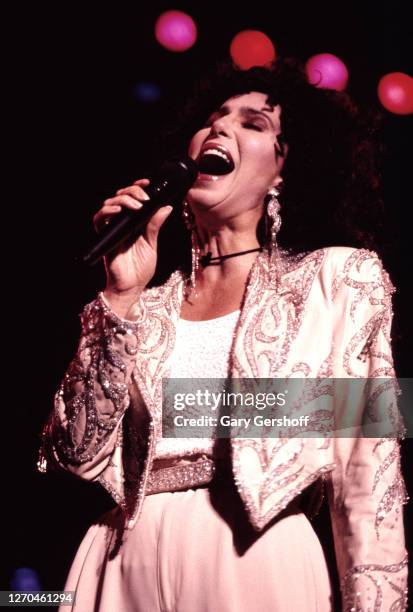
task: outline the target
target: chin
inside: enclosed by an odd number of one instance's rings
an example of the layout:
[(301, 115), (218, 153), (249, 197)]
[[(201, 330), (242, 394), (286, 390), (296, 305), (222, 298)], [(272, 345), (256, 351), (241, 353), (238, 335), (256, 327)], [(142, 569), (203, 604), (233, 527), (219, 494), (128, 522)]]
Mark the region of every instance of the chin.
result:
[(187, 201), (190, 206), (194, 212), (199, 211), (205, 211), (210, 210), (217, 206), (221, 201), (221, 199), (218, 199), (210, 194), (206, 194), (200, 190), (192, 195), (187, 197)]
[(189, 204), (199, 205), (209, 207), (217, 204), (227, 198), (232, 191), (232, 187), (228, 183), (225, 185), (223, 184), (228, 177), (226, 176), (220, 176), (201, 175), (200, 174), (193, 187), (189, 190), (187, 199)]

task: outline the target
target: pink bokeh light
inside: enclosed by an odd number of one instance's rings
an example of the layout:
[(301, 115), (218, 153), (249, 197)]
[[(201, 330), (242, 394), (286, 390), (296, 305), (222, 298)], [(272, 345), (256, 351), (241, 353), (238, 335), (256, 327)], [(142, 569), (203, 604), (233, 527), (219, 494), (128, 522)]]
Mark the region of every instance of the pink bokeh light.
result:
[(333, 54), (327, 53), (323, 53), (312, 56), (306, 63), (306, 71), (309, 82), (319, 88), (332, 89), (338, 91), (344, 91), (348, 82), (348, 69), (342, 60)]
[(164, 47), (170, 51), (179, 52), (185, 51), (192, 47), (196, 41), (197, 37), (197, 28), (193, 19), (187, 14), (180, 11), (173, 10), (164, 12), (157, 20), (155, 27), (155, 36), (158, 42)]

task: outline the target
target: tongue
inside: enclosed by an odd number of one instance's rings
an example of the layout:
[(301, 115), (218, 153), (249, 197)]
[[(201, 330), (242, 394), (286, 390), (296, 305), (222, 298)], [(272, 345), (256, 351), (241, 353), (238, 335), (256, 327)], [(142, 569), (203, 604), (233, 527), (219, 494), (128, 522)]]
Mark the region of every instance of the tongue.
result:
[(199, 169), (201, 173), (205, 174), (218, 175), (222, 175), (229, 174), (233, 169), (233, 165), (218, 155), (209, 154), (203, 156), (200, 161), (199, 165)]

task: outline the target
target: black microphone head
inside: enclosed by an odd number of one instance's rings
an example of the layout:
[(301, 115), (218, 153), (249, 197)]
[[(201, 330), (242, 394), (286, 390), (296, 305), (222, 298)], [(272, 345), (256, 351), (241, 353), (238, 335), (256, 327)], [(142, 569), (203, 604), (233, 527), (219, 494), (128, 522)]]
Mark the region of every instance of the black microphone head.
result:
[(198, 173), (198, 167), (195, 161), (188, 156), (181, 156), (170, 159), (163, 163), (153, 180), (156, 181), (158, 177), (162, 180), (168, 181), (172, 189), (182, 190), (186, 193), (196, 180)]
[(191, 181), (190, 186), (194, 183), (198, 175), (198, 166), (192, 158), (188, 156), (184, 156), (178, 160), (178, 164), (183, 168), (188, 175), (188, 180)]
[(160, 204), (168, 203), (174, 205), (182, 202), (186, 195), (198, 176), (198, 167), (194, 160), (187, 156), (181, 156), (172, 158), (164, 162), (154, 176), (151, 177), (150, 183), (146, 191), (153, 203)]

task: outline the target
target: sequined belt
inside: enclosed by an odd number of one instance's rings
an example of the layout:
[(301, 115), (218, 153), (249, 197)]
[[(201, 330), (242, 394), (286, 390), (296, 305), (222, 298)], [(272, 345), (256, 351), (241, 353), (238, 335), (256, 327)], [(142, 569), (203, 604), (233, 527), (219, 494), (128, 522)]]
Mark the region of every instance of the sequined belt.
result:
[(210, 457), (202, 457), (190, 463), (178, 464), (173, 466), (152, 470), (147, 480), (146, 491), (147, 495), (158, 493), (178, 491), (196, 487), (207, 484), (211, 482), (216, 472), (216, 464)]

